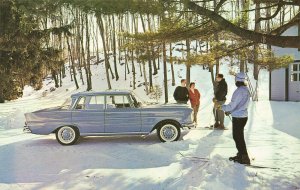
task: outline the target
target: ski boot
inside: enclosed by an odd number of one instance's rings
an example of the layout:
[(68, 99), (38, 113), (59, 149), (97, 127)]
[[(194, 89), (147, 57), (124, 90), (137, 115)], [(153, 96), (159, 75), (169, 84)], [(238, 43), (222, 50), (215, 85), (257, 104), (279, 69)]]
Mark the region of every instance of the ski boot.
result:
[(224, 124), (219, 124), (217, 128), (217, 129), (221, 130), (225, 130), (225, 128)]
[(231, 161), (232, 161), (236, 162), (241, 159), (241, 155), (238, 153), (235, 155), (237, 156), (229, 157), (230, 162)]
[(242, 157), (238, 160), (237, 161), (238, 163), (246, 165), (250, 165), (250, 159), (248, 155), (246, 154), (240, 156)]

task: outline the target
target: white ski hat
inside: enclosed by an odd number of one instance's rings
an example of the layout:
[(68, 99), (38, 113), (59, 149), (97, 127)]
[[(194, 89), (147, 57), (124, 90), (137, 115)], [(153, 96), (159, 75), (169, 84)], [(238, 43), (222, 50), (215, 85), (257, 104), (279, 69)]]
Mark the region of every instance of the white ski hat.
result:
[(245, 82), (246, 78), (246, 74), (243, 72), (238, 73), (235, 77), (235, 81)]

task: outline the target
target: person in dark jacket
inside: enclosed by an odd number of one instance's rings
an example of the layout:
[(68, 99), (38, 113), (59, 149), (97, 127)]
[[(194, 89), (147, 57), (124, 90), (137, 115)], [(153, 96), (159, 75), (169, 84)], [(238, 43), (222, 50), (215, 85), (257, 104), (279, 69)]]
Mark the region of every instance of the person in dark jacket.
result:
[[(216, 82), (214, 88), (214, 96), (215, 94), (213, 101), (218, 105), (222, 105), (225, 103), (228, 90), (227, 84), (223, 76), (223, 74), (217, 74), (216, 78)], [(224, 116), (225, 118), (224, 111), (219, 109), (217, 109), (214, 105), (213, 113), (214, 111), (215, 121), (214, 127), (220, 129), (225, 129), (224, 124)]]
[(173, 96), (177, 103), (183, 104), (187, 104), (187, 102), (189, 99), (189, 93), (187, 88), (186, 87), (186, 81), (187, 80), (183, 79), (181, 81), (181, 86), (177, 86), (174, 92)]

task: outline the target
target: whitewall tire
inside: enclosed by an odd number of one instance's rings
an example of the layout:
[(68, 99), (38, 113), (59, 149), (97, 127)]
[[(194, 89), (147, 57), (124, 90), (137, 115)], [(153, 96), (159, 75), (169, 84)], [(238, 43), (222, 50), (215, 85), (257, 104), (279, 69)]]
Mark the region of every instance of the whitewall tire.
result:
[(56, 138), (59, 143), (63, 145), (71, 145), (75, 144), (79, 137), (79, 133), (77, 129), (77, 128), (70, 126), (62, 126), (64, 127), (60, 127), (56, 132)]
[(159, 126), (157, 130), (157, 134), (159, 138), (162, 142), (170, 142), (177, 141), (179, 139), (181, 131), (180, 132), (180, 127), (175, 122), (171, 122), (171, 121), (169, 122), (164, 122)]

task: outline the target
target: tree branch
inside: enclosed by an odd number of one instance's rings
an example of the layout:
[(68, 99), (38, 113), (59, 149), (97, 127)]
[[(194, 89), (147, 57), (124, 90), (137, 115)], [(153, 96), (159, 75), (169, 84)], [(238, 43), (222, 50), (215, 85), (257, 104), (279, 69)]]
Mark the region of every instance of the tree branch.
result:
[(215, 10), (217, 13), (222, 6), (227, 0), (221, 0), (217, 5), (215, 9)]
[(255, 22), (257, 23), (261, 22), (263, 20), (268, 20), (272, 19), (277, 16), (283, 6), (283, 1), (279, 1), (277, 8), (277, 9), (274, 14), (268, 17), (261, 17)]
[[(278, 3), (274, 4), (273, 4), (269, 6), (266, 6), (258, 8), (258, 10), (266, 9), (271, 8), (279, 5), (278, 4)], [(241, 12), (249, 12), (257, 10), (257, 8), (253, 8), (255, 9), (242, 10)]]
[(236, 25), (235, 25), (216, 13), (216, 12), (209, 10), (198, 5), (190, 0), (183, 0), (187, 3), (188, 8), (194, 11), (198, 14), (206, 17), (217, 23), (219, 26), (225, 30), (229, 31), (241, 37), (242, 38), (250, 40), (254, 42), (259, 43), (271, 45), (281, 47), (296, 48), (300, 48), (300, 37), (298, 36), (278, 36), (256, 32), (242, 28)]
[[(292, 0), (288, 1), (282, 1), (284, 5), (289, 5), (300, 6), (300, 0)], [(254, 3), (278, 3), (278, 0), (254, 0)]]
[(296, 24), (300, 22), (300, 12), (295, 16), (287, 23), (271, 31), (270, 34), (275, 35), (280, 35), (286, 30), (290, 27), (295, 25)]

